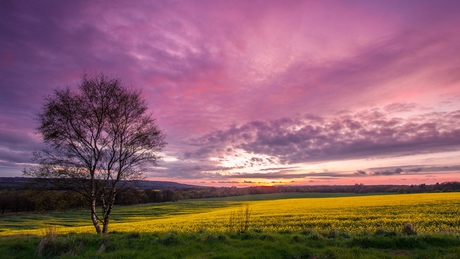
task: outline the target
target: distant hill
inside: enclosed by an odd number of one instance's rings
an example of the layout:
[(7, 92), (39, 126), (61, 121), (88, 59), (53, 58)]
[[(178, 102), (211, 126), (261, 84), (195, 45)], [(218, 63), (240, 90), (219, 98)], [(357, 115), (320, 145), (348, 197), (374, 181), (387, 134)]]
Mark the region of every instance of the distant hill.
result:
[(21, 189), (23, 185), (27, 182), (27, 178), (19, 177), (0, 177), (0, 190), (3, 189)]
[[(129, 183), (135, 187), (141, 189), (147, 189), (168, 190), (172, 190), (189, 188), (193, 188), (202, 187), (202, 186), (191, 185), (187, 184), (183, 184), (175, 182), (163, 181), (152, 181), (143, 180), (139, 181), (134, 181)], [(19, 177), (0, 177), (0, 189), (22, 189), (31, 178)]]

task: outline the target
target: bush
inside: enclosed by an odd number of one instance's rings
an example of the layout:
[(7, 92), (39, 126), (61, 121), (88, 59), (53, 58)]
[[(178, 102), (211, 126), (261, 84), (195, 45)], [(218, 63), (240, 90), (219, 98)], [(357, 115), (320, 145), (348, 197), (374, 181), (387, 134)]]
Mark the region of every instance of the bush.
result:
[(58, 237), (57, 235), (56, 228), (49, 226), (45, 231), (45, 235), (40, 241), (36, 250), (36, 253), (40, 256), (49, 257), (53, 257), (68, 253), (78, 253), (79, 250), (81, 250), (81, 245), (76, 245), (72, 242), (73, 240), (69, 238), (63, 237)]
[(414, 228), (414, 226), (410, 223), (406, 223), (405, 222), (404, 227), (402, 231), (404, 234), (411, 235), (416, 235), (417, 233)]

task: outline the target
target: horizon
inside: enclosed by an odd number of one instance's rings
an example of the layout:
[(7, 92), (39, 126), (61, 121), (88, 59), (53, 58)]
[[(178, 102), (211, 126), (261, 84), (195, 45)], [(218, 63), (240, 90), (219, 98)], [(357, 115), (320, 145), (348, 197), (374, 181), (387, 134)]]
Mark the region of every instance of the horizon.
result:
[[(199, 188), (252, 188), (250, 187), (259, 188), (265, 188), (288, 187), (337, 187), (342, 186), (346, 187), (355, 186), (365, 186), (369, 187), (376, 186), (395, 186), (403, 187), (420, 186), (424, 185), (429, 186), (433, 186), (454, 183), (460, 183), (459, 181), (438, 182), (431, 184), (424, 184), (426, 183), (418, 184), (381, 184), (367, 185), (362, 183), (348, 184), (337, 184), (331, 185), (323, 184), (325, 185), (303, 184), (297, 184), (293, 183), (291, 184), (269, 185), (253, 185), (245, 186), (241, 185), (235, 186), (219, 186), (195, 185), (184, 183), (179, 182), (181, 181), (163, 181), (157, 180), (140, 179), (136, 180), (125, 180), (131, 182), (147, 182), (175, 184), (189, 186), (192, 188), (198, 187)], [(12, 179), (30, 179), (30, 177), (21, 176), (17, 176), (7, 177), (0, 176), (0, 180), (5, 178)]]
[(120, 78), (125, 85), (139, 89), (159, 127), (165, 132), (167, 145), (158, 167), (147, 167), (145, 179), (196, 185), (238, 187), (282, 185), (408, 185), (431, 184), (460, 180), (460, 32), (460, 1), (332, 1), (271, 1), (257, 2), (237, 1), (204, 1), (162, 2), (86, 1), (46, 4), (34, 1), (2, 2), (0, 29), (0, 177), (22, 177), (22, 170), (33, 165), (32, 152), (45, 147), (36, 131), (35, 115), (48, 95), (55, 89), (68, 86), (75, 89), (83, 73), (101, 73)]

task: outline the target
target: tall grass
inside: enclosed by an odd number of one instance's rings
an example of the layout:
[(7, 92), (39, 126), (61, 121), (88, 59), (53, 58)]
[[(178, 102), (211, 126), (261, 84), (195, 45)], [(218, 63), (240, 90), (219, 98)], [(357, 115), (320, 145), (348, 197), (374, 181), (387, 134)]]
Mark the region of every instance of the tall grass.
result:
[(243, 232), (248, 230), (249, 229), (251, 213), (251, 209), (249, 205), (246, 204), (246, 206), (241, 208), (238, 210), (232, 211), (230, 212), (228, 228), (230, 231), (237, 232)]

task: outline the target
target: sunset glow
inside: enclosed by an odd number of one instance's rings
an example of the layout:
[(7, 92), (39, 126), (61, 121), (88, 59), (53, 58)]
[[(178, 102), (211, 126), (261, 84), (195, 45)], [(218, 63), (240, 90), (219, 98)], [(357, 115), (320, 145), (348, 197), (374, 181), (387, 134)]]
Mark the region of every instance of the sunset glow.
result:
[(120, 77), (125, 84), (141, 90), (158, 125), (166, 134), (168, 143), (158, 167), (149, 168), (145, 173), (147, 179), (211, 186), (400, 184), (428, 184), (460, 180), (460, 1), (206, 1), (67, 1), (48, 3), (37, 1), (8, 1), (0, 5), (0, 176), (8, 177), (21, 176), (23, 168), (32, 165), (32, 151), (44, 148), (40, 135), (36, 135), (34, 118), (46, 96), (52, 94), (53, 89), (77, 85), (83, 73), (103, 72), (110, 76)]

